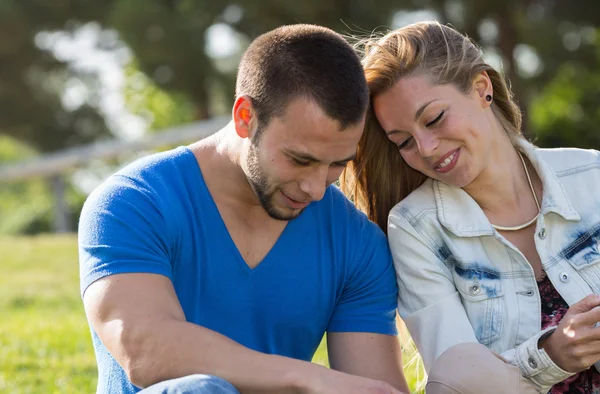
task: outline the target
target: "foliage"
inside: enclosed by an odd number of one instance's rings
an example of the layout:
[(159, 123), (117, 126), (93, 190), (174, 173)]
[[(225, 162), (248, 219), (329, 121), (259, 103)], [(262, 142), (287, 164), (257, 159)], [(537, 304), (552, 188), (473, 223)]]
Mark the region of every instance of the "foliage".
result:
[(24, 142), (39, 151), (46, 152), (90, 142), (98, 138), (109, 135), (103, 116), (94, 107), (92, 103), (86, 102), (77, 108), (66, 110), (61, 103), (61, 95), (66, 84), (70, 81), (89, 84), (93, 89), (97, 81), (94, 74), (77, 72), (45, 50), (39, 48), (36, 43), (37, 34), (43, 30), (64, 29), (71, 30), (77, 25), (72, 23), (67, 27), (67, 21), (80, 18), (84, 19), (100, 16), (100, 9), (93, 6), (98, 2), (90, 1), (58, 2), (1, 0), (0, 5), (0, 62), (0, 134), (5, 134)]
[[(0, 235), (15, 234), (33, 234), (51, 231), (52, 226), (54, 201), (50, 191), (50, 186), (48, 181), (44, 179), (34, 179), (30, 180), (0, 185), (0, 231)], [(36, 156), (36, 152), (26, 145), (10, 137), (0, 135), (0, 165), (21, 160), (31, 159)], [(85, 196), (68, 183), (66, 193), (66, 203), (71, 212), (70, 219), (72, 228), (76, 228), (78, 218)]]
[(218, 70), (213, 59), (209, 58), (205, 50), (207, 30), (216, 23), (226, 23), (249, 41), (261, 34), (283, 24), (312, 23), (327, 26), (341, 32), (358, 31), (364, 33), (377, 26), (390, 24), (393, 11), (399, 7), (399, 3), (388, 0), (378, 2), (377, 8), (360, 1), (306, 0), (302, 2), (266, 1), (191, 1), (185, 0), (171, 1), (122, 0), (115, 3), (107, 22), (109, 26), (114, 27), (133, 50), (143, 72), (152, 78), (159, 87), (168, 91), (182, 93), (192, 101), (196, 109), (196, 118), (201, 119), (213, 114), (212, 91), (215, 85), (225, 93), (227, 104), (231, 106), (234, 87), (234, 69), (224, 73)]
[(555, 78), (544, 88), (539, 96), (532, 101), (531, 112), (531, 120), (537, 132), (536, 144), (545, 147), (561, 146), (600, 149), (600, 134), (597, 129), (600, 122), (600, 75), (598, 71), (600, 64), (600, 43), (598, 49), (598, 59), (596, 64), (587, 65), (572, 63), (567, 63), (560, 67)]
[[(128, 0), (72, 0), (59, 2), (0, 0), (0, 106), (0, 133), (21, 141), (37, 152), (47, 152), (112, 136), (98, 104), (102, 83), (94, 72), (78, 68), (43, 44), (44, 35), (56, 33), (76, 36), (83, 23), (95, 21), (101, 32), (97, 45), (99, 50), (116, 51), (125, 44), (135, 59), (125, 69), (124, 97), (127, 109), (147, 120), (152, 130), (228, 112), (233, 100), (235, 65), (246, 44), (261, 33), (283, 24), (310, 23), (325, 25), (348, 35), (366, 35), (375, 30), (387, 30), (399, 11), (429, 9), (440, 21), (450, 23), (479, 42), (487, 54), (498, 54), (525, 116), (525, 130), (544, 146), (568, 145), (586, 147), (599, 147), (595, 127), (597, 123), (598, 36), (597, 26), (600, 22), (600, 3), (575, 0), (568, 2), (551, 2), (544, 0), (507, 1), (453, 0), (383, 0), (375, 6), (359, 0), (309, 0), (298, 2), (275, 0), (256, 1)], [(240, 45), (229, 59), (211, 58), (206, 50), (209, 29), (217, 25), (225, 26), (236, 34)], [(77, 108), (64, 107), (63, 96), (66, 88), (74, 83), (84, 86), (90, 94)], [(45, 206), (35, 195), (43, 195), (39, 186), (22, 186), (21, 190), (38, 210)], [(39, 216), (34, 209), (22, 218), (23, 223)], [(114, 38), (107, 29), (115, 29), (118, 34)], [(26, 228), (20, 223), (10, 228)]]
[[(162, 93), (143, 95), (149, 102), (146, 109), (139, 101), (129, 106), (137, 107), (137, 112), (152, 114), (155, 128), (169, 125), (169, 120), (178, 123), (190, 118), (203, 119), (214, 113), (214, 98), (221, 96), (230, 105), (233, 95), (234, 69), (224, 73), (206, 53), (207, 30), (216, 24), (226, 24), (249, 41), (264, 32), (282, 24), (301, 23), (321, 24), (347, 34), (364, 35), (378, 28), (389, 28), (396, 11), (430, 8), (442, 22), (448, 22), (472, 36), (488, 50), (498, 53), (504, 61), (504, 67), (524, 111), (528, 115), (528, 104), (554, 77), (563, 63), (576, 61), (588, 64), (593, 57), (590, 51), (590, 28), (600, 23), (600, 4), (577, 0), (566, 3), (537, 0), (516, 1), (445, 0), (379, 1), (376, 7), (362, 1), (314, 0), (295, 2), (276, 0), (255, 1), (129, 0), (74, 0), (57, 2), (1, 0), (0, 5), (0, 53), (0, 83), (3, 87), (0, 94), (0, 132), (22, 140), (41, 151), (49, 151), (109, 136), (105, 120), (92, 99), (75, 109), (66, 110), (59, 100), (65, 85), (74, 80), (87, 85), (93, 90), (98, 87), (97, 76), (77, 70), (39, 45), (39, 31), (62, 31), (74, 33), (83, 22), (96, 21), (103, 27), (117, 29), (120, 38), (134, 53), (136, 65)], [(528, 52), (530, 62), (539, 62), (539, 66), (529, 69), (518, 59), (523, 52)], [(121, 41), (105, 40), (97, 44), (105, 49), (117, 48)], [(180, 107), (185, 108), (170, 119), (166, 114), (171, 108), (177, 112)]]
[[(51, 198), (45, 183), (39, 180), (23, 182), (0, 186), (0, 216), (2, 219), (0, 222), (0, 234), (21, 233), (25, 233), (36, 228), (42, 223), (47, 222), (51, 206)], [(18, 142), (9, 137), (0, 135), (0, 165), (4, 162), (19, 160), (33, 156), (34, 152), (25, 145)], [(28, 198), (24, 200), (22, 196), (27, 196)]]
[(150, 130), (160, 130), (169, 127), (192, 122), (196, 117), (194, 105), (187, 98), (184, 93), (178, 92), (174, 92), (170, 94), (159, 88), (153, 80), (149, 78), (137, 68), (135, 63), (132, 63), (125, 68), (126, 82), (124, 88), (125, 103), (128, 110), (133, 114), (138, 115), (145, 119)]
[[(577, 0), (567, 2), (559, 1), (533, 0), (486, 1), (476, 0), (423, 0), (421, 4), (436, 11), (443, 21), (448, 22), (477, 41), (487, 52), (497, 54), (503, 65), (503, 71), (510, 82), (516, 99), (524, 114), (524, 129), (526, 134), (535, 136), (537, 132), (536, 124), (529, 121), (529, 104), (549, 82), (553, 80), (563, 64), (572, 62), (588, 64), (593, 61), (595, 36), (594, 29), (600, 22), (600, 3)], [(584, 145), (588, 146), (591, 142), (585, 141)]]

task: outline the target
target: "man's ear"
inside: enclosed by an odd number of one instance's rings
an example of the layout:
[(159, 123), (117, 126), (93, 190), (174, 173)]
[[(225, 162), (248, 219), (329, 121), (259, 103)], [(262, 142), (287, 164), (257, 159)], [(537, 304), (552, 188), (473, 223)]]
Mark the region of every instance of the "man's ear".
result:
[(250, 97), (246, 95), (242, 95), (236, 99), (233, 108), (233, 119), (236, 132), (240, 138), (251, 138), (253, 133), (255, 130), (255, 126), (257, 121), (255, 111)]
[(481, 103), (485, 107), (489, 106), (493, 100), (493, 86), (489, 76), (486, 71), (482, 71), (481, 73), (477, 74), (473, 80), (473, 89)]

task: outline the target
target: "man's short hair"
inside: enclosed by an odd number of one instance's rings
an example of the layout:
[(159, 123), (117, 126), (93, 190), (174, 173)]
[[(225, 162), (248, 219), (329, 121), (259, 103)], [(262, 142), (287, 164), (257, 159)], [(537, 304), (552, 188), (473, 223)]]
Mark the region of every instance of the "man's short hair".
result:
[(365, 113), (369, 102), (368, 89), (359, 57), (342, 36), (330, 29), (320, 26), (304, 24), (279, 27), (256, 38), (244, 53), (239, 66), (236, 84), (236, 97), (247, 95), (251, 98), (260, 124), (265, 125), (275, 116), (281, 116), (289, 103), (296, 98), (306, 98), (312, 100), (329, 116), (339, 122), (342, 129), (359, 122)]

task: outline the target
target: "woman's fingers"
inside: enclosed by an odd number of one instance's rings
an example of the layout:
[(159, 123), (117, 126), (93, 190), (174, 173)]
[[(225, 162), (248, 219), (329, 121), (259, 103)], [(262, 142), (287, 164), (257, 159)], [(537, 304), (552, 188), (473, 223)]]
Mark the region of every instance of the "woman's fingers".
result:
[(550, 357), (558, 366), (567, 371), (576, 372), (587, 369), (600, 359), (600, 327), (595, 326), (600, 320), (600, 296), (591, 295), (572, 305), (559, 324), (556, 330), (547, 338), (540, 342), (540, 347), (544, 348)]
[(581, 300), (570, 307), (567, 313), (570, 314), (578, 314), (588, 312), (597, 307), (600, 306), (600, 295), (589, 295), (585, 297)]

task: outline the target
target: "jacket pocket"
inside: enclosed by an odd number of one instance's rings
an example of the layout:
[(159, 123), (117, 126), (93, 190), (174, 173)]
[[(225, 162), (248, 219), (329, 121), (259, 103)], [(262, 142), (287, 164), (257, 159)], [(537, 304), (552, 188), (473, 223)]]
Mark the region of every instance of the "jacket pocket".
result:
[(591, 287), (592, 291), (596, 294), (600, 294), (600, 255), (595, 260), (570, 259), (568, 260), (571, 266), (575, 268), (583, 280)]
[(488, 346), (497, 340), (502, 336), (504, 316), (504, 297), (502, 289), (501, 279), (497, 276), (493, 275), (487, 275), (480, 271), (472, 270), (472, 274), (465, 275), (469, 270), (462, 270), (459, 268), (454, 271), (455, 285), (461, 297), (462, 302), (475, 333), (476, 337), (481, 344)]
[(600, 294), (600, 230), (597, 226), (588, 232), (582, 234), (573, 242), (561, 251), (561, 256), (579, 273), (582, 278), (592, 289), (595, 294)]

